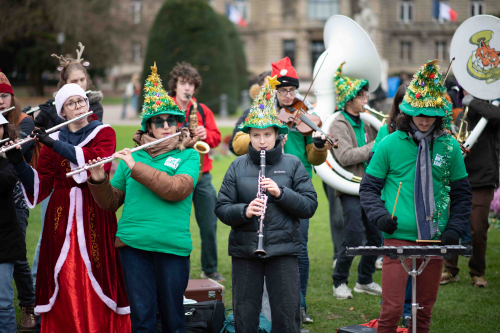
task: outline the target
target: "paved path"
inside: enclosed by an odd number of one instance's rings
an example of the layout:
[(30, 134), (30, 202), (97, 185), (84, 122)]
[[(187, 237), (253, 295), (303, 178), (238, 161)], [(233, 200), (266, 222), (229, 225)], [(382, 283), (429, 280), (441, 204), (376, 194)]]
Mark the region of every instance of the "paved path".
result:
[[(121, 105), (103, 105), (104, 110), (103, 123), (113, 125), (124, 125), (137, 126), (140, 124), (141, 120), (130, 106), (130, 105), (127, 106), (126, 119), (122, 120), (121, 117), (123, 106)], [(224, 119), (216, 117), (216, 122), (218, 127), (234, 127), (238, 117), (232, 117)]]

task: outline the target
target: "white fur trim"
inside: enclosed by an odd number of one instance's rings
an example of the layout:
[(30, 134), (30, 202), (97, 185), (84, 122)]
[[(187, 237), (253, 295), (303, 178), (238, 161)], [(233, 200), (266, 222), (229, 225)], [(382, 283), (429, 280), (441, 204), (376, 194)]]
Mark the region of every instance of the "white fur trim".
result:
[[(92, 132), (86, 139), (76, 146), (75, 145), (76, 156), (78, 164), (73, 164), (75, 163), (70, 162), (71, 169), (75, 169), (82, 166), (86, 163), (82, 147), (89, 143), (92, 139), (93, 140), (100, 130), (111, 126), (108, 124), (102, 125), (96, 127)], [(76, 183), (81, 184), (87, 181), (88, 176), (86, 171), (75, 175), (73, 177)], [(107, 157), (108, 156), (104, 156), (100, 158)]]
[(83, 201), (81, 188), (73, 187), (70, 192), (70, 208), (65, 240), (54, 270), (54, 274), (55, 288), (53, 296), (49, 299), (49, 304), (43, 305), (39, 305), (35, 307), (35, 313), (38, 314), (50, 311), (54, 304), (59, 290), (58, 275), (66, 259), (71, 245), (70, 242), (70, 234), (72, 227), (72, 223), (75, 211), (76, 209), (76, 223), (78, 243), (82, 259), (87, 269), (87, 272), (93, 288), (99, 297), (111, 310), (120, 315), (130, 314), (130, 307), (125, 307), (119, 308), (116, 303), (104, 294), (99, 284), (92, 273), (91, 265), (86, 246), (86, 242), (83, 221)]
[(282, 69), (280, 72), (280, 74), (281, 76), (285, 76), (288, 72), (286, 69)]
[(50, 311), (54, 305), (59, 289), (59, 285), (58, 276), (61, 269), (66, 259), (71, 245), (70, 242), (70, 233), (72, 228), (72, 224), (75, 210), (76, 198), (75, 194), (77, 187), (73, 187), (70, 192), (70, 205), (68, 217), (68, 224), (66, 230), (66, 234), (62, 249), (54, 269), (54, 276), (55, 288), (54, 293), (49, 300), (49, 304), (43, 305), (37, 305), (35, 308), (35, 314), (38, 314)]
[[(111, 299), (104, 294), (101, 287), (95, 278), (92, 272), (92, 268), (87, 249), (86, 244), (84, 225), (83, 214), (82, 208), (83, 204), (82, 192), (80, 188), (73, 188), (76, 189), (77, 214), (76, 216), (77, 226), (77, 230), (78, 244), (80, 249), (80, 253), (86, 267), (88, 275), (94, 290), (102, 301), (111, 309), (115, 312), (117, 312), (117, 304)], [(124, 315), (130, 313), (130, 307), (120, 308)]]
[(64, 104), (70, 97), (75, 96), (80, 96), (87, 101), (87, 109), (90, 109), (89, 102), (84, 90), (77, 84), (73, 83), (69, 83), (64, 85), (55, 95), (55, 102), (57, 113), (59, 117), (66, 120), (62, 115), (61, 117), (61, 111)]
[(34, 181), (33, 198), (33, 202), (30, 202), (29, 198), (26, 193), (26, 191), (24, 185), (20, 181), (22, 189), (25, 201), (27, 205), (30, 209), (34, 209), (38, 203), (38, 201), (40, 182), (38, 172), (30, 166), (34, 173)]

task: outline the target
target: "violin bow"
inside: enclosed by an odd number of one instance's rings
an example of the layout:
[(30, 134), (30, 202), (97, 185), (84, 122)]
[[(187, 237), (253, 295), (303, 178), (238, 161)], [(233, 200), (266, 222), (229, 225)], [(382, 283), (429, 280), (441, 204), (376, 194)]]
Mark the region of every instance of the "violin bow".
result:
[[(326, 53), (325, 57), (322, 62), (318, 71), (314, 77), (303, 99), (301, 102), (302, 103), (299, 109), (299, 111), (301, 110), (304, 105), (304, 101), (305, 101), (312, 87), (314, 82), (322, 67), (328, 55), (328, 53)], [(299, 114), (299, 112), (297, 112), (293, 120), (289, 126), (289, 130), (291, 130), (291, 128), (295, 122)]]

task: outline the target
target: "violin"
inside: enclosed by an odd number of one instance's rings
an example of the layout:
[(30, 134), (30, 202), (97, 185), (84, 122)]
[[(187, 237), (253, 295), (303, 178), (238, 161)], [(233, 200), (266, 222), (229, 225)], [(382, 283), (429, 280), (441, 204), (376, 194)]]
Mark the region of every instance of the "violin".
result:
[(308, 113), (303, 101), (299, 100), (290, 106), (286, 106), (280, 109), (278, 116), (281, 121), (287, 124), (290, 128), (294, 125), (298, 132), (305, 136), (309, 136), (315, 131), (322, 133), (333, 148), (338, 148), (338, 139), (333, 140), (328, 134), (323, 131), (320, 127), (322, 124), (321, 118), (317, 115), (313, 113)]

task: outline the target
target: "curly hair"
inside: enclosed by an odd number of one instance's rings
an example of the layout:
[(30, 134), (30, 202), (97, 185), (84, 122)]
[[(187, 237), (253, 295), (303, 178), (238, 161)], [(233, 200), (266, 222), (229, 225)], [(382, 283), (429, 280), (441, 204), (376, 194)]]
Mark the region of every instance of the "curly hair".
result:
[(168, 87), (170, 96), (176, 96), (176, 89), (179, 78), (180, 79), (188, 81), (190, 83), (194, 84), (194, 90), (196, 93), (202, 84), (202, 79), (197, 70), (190, 64), (186, 62), (177, 63), (177, 64), (170, 73), (170, 79), (168, 83)]
[(20, 138), (20, 134), (18, 129), (17, 131), (16, 129), (17, 128), (10, 124), (2, 124), (4, 125), (0, 125), (1, 126), (3, 127), (4, 131), (3, 135), (0, 139), (1, 140), (9, 138), (12, 140), (17, 140), (15, 139)]

